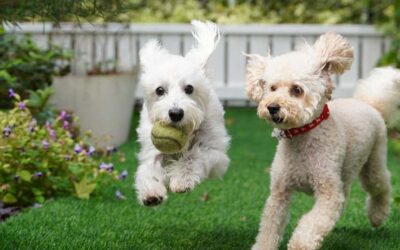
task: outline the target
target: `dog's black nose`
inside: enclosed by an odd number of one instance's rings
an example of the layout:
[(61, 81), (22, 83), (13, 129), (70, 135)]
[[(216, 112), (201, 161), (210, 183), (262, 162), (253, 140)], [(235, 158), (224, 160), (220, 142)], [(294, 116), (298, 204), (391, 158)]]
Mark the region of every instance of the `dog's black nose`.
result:
[(281, 107), (277, 104), (272, 104), (267, 107), (267, 108), (270, 114), (273, 115), (279, 112), (280, 108)]
[(169, 110), (169, 116), (171, 120), (171, 121), (176, 122), (177, 122), (181, 121), (184, 115), (184, 111), (182, 109), (178, 108), (173, 108)]

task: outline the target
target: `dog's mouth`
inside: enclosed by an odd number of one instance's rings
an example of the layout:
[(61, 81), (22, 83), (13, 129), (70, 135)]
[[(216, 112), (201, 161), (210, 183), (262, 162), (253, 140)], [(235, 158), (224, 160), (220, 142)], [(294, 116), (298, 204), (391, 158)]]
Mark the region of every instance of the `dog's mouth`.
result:
[(278, 115), (273, 115), (272, 117), (271, 115), (271, 120), (276, 124), (280, 124), (282, 123), (284, 119)]
[(195, 123), (193, 122), (186, 123), (178, 122), (173, 122), (169, 121), (164, 123), (170, 126), (178, 128), (184, 130), (186, 133), (191, 134), (193, 133), (196, 128), (195, 127)]

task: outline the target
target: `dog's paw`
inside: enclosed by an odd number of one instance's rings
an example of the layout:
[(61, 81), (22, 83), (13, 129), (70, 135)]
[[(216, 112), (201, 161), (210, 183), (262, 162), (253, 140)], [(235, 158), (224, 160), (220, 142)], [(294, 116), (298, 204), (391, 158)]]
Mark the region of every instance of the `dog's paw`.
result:
[(390, 197), (384, 196), (382, 197), (377, 198), (379, 199), (371, 199), (371, 197), (368, 197), (367, 202), (367, 207), (368, 217), (372, 226), (377, 227), (381, 226), (388, 216), (389, 216), (390, 212)]
[(151, 181), (146, 181), (141, 187), (137, 188), (137, 193), (139, 202), (143, 205), (148, 206), (155, 206), (159, 205), (167, 199), (167, 190), (164, 184), (160, 183), (156, 181), (153, 181), (149, 180)]
[(148, 206), (156, 206), (162, 203), (164, 199), (162, 196), (150, 196), (142, 200), (143, 205)]
[(143, 194), (139, 194), (139, 196), (138, 198), (141, 204), (145, 206), (155, 206), (159, 205), (167, 199), (166, 191), (164, 192), (165, 191), (160, 192), (155, 190), (148, 190), (147, 192)]
[(178, 193), (184, 193), (190, 191), (199, 183), (200, 183), (200, 178), (196, 176), (188, 175), (177, 175), (179, 176), (174, 176), (170, 178), (170, 182), (169, 187), (171, 191), (171, 192)]
[(295, 239), (292, 238), (289, 242), (287, 246), (287, 249), (290, 250), (315, 250), (319, 249), (321, 244), (322, 238), (316, 239), (311, 239), (313, 238), (307, 239), (308, 238), (299, 239), (295, 237)]

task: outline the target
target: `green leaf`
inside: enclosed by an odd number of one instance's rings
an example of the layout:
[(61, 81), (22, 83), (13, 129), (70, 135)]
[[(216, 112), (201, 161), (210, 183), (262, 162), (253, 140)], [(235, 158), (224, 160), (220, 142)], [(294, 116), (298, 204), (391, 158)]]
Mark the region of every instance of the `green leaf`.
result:
[(10, 193), (8, 193), (3, 197), (2, 201), (7, 204), (9, 204), (16, 203), (17, 201), (16, 197)]
[(68, 164), (68, 168), (74, 175), (78, 175), (81, 171), (81, 167), (77, 164), (73, 163), (69, 163), (71, 164)]
[(36, 196), (41, 196), (43, 193), (44, 192), (36, 188), (32, 188), (32, 193)]
[(43, 196), (35, 196), (35, 198), (36, 202), (40, 203), (44, 203), (45, 199)]
[(41, 106), (42, 102), (42, 100), (40, 96), (37, 92), (30, 90), (28, 90), (29, 94), (29, 99), (27, 105), (30, 107), (37, 108)]
[(96, 185), (95, 183), (89, 183), (86, 177), (79, 182), (80, 183), (74, 182), (75, 191), (78, 198), (83, 199), (89, 199), (90, 195), (94, 190)]
[(24, 170), (23, 170), (18, 173), (18, 174), (22, 180), (27, 181), (25, 182), (30, 182), (32, 177), (32, 176), (28, 171)]

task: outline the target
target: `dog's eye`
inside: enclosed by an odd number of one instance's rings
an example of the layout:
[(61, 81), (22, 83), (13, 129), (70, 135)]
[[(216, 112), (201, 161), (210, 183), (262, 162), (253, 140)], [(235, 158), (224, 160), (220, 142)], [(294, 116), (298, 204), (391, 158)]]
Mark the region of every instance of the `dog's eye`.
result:
[(185, 93), (189, 95), (193, 93), (194, 89), (192, 85), (186, 85), (184, 89)]
[(161, 96), (165, 94), (165, 89), (162, 87), (158, 87), (155, 91), (155, 92), (157, 96)]
[(290, 90), (290, 94), (293, 96), (298, 97), (302, 95), (304, 91), (303, 90), (300, 86), (294, 85)]
[(272, 92), (276, 91), (277, 87), (276, 89), (276, 86), (272, 85), (271, 87), (270, 85), (270, 91)]

